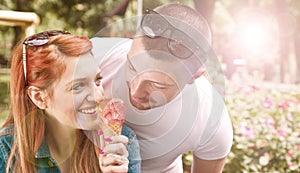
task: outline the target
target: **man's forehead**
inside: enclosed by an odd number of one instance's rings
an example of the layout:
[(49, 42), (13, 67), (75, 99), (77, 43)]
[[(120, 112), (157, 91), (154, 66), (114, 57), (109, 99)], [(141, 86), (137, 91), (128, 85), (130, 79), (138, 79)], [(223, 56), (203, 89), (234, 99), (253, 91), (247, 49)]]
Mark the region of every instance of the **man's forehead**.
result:
[(131, 56), (150, 50), (154, 50), (161, 51), (168, 53), (169, 51), (167, 46), (169, 38), (164, 37), (150, 38), (148, 36), (142, 35), (143, 36), (138, 36), (133, 39), (132, 45), (128, 53)]
[(179, 68), (181, 66), (179, 61), (175, 60), (178, 59), (169, 53), (162, 51), (152, 50), (150, 51), (145, 51), (135, 54), (132, 57), (129, 53), (127, 57), (131, 65), (133, 65), (136, 70), (139, 71), (149, 70), (164, 71), (173, 72)]
[(158, 51), (153, 50), (149, 51), (146, 51), (142, 53), (136, 54), (133, 56), (128, 55), (128, 61), (133, 67), (139, 75), (147, 71), (154, 71), (159, 72), (168, 76), (174, 80), (177, 82), (175, 83), (184, 82), (186, 78), (187, 79), (190, 79), (192, 76), (189, 69), (188, 68), (181, 60), (170, 54), (162, 51)]

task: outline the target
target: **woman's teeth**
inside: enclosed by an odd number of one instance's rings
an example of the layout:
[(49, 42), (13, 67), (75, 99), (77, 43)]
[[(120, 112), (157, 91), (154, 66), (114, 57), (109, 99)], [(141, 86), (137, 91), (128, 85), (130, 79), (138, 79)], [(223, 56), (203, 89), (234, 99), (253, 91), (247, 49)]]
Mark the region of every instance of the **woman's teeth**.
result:
[(97, 108), (93, 108), (91, 109), (83, 109), (78, 111), (85, 114), (91, 114), (96, 112), (97, 110)]

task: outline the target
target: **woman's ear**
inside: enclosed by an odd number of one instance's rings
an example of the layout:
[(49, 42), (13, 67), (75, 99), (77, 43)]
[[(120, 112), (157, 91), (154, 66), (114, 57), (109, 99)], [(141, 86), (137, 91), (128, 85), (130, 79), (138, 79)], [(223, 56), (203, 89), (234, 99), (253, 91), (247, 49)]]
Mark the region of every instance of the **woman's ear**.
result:
[(46, 100), (47, 96), (47, 91), (34, 86), (30, 86), (27, 90), (27, 93), (30, 98), (35, 105), (39, 108), (41, 109), (45, 109), (47, 108), (47, 104)]

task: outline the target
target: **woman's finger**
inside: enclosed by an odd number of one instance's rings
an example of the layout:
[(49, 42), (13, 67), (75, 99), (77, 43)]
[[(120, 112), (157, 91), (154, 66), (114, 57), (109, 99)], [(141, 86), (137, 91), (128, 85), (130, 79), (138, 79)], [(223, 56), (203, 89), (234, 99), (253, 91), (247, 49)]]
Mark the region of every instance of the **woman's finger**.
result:
[(103, 157), (102, 165), (104, 166), (117, 165), (121, 165), (129, 163), (128, 159), (126, 158), (128, 157), (118, 155), (116, 154), (107, 154), (107, 155)]
[(128, 165), (123, 165), (119, 166), (108, 166), (103, 168), (102, 171), (104, 173), (127, 173), (128, 171)]
[(122, 172), (126, 172), (128, 171), (128, 167), (129, 161), (126, 157), (114, 154), (108, 154), (104, 155), (100, 155), (99, 162), (102, 172), (107, 173)]
[(126, 136), (122, 135), (116, 135), (118, 136), (113, 136), (109, 137), (109, 142), (112, 143), (122, 143), (126, 145), (128, 144), (128, 138)]
[(129, 154), (127, 150), (125, 145), (121, 143), (111, 143), (113, 144), (108, 144), (105, 146), (103, 151), (105, 152), (103, 153), (111, 153), (120, 155), (127, 158)]

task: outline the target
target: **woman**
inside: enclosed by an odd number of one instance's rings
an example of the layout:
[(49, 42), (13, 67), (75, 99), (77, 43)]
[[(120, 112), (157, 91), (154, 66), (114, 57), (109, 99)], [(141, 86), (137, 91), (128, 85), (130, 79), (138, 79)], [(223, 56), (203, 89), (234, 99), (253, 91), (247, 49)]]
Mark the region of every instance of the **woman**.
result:
[(95, 64), (91, 53), (92, 45), (88, 38), (81, 36), (74, 36), (67, 32), (54, 30), (40, 33), (27, 38), (23, 43), (17, 45), (12, 55), (10, 92), (11, 96), (11, 111), (1, 130), (0, 141), (0, 172), (21, 172), (25, 173), (42, 172), (82, 173), (103, 172), (140, 172), (139, 149), (135, 134), (124, 125), (122, 134), (126, 135), (113, 136), (107, 140), (107, 145), (100, 149), (97, 137), (86, 137), (98, 130), (102, 122), (99, 118), (97, 106), (103, 99), (103, 90), (101, 82), (102, 77), (100, 69)]

